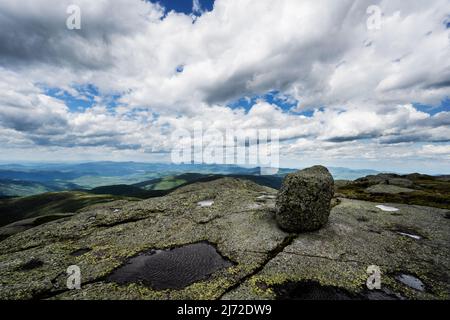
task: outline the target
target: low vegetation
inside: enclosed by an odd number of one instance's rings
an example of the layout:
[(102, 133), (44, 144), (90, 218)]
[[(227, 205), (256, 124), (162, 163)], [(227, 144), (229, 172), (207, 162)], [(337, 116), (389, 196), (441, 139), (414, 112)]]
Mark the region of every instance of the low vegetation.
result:
[[(434, 177), (425, 175), (414, 174), (403, 176), (392, 175), (388, 176), (386, 181), (379, 181), (379, 176), (370, 176), (351, 183), (342, 184), (338, 186), (336, 192), (342, 196), (347, 198), (361, 200), (384, 203), (400, 203), (412, 205), (416, 205), (433, 207), (445, 209), (450, 209), (450, 180), (444, 177)], [(396, 179), (404, 179), (413, 182), (408, 188), (414, 190), (410, 192), (390, 193), (375, 193), (366, 191), (368, 188), (377, 184), (389, 184), (389, 177), (393, 177)]]

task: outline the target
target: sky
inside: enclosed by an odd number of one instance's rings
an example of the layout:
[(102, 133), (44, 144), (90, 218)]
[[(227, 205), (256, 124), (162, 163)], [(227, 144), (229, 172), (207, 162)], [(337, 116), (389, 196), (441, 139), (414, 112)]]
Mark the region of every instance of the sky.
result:
[[(446, 0), (362, 0), (358, 1), (310, 0), (185, 0), (179, 1), (107, 0), (1, 0), (0, 5), (0, 162), (41, 161), (170, 161), (170, 154), (177, 142), (171, 135), (178, 130), (191, 130), (194, 123), (202, 123), (205, 129), (218, 130), (277, 129), (280, 133), (280, 158), (282, 167), (303, 167), (316, 164), (387, 171), (450, 174), (450, 2)], [(80, 8), (80, 29), (67, 29), (68, 7), (73, 3)]]

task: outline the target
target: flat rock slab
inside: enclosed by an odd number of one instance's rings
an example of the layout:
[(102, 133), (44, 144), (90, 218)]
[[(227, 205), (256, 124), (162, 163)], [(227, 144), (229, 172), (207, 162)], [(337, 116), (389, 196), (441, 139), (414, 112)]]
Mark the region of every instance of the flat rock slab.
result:
[(367, 188), (365, 191), (372, 194), (392, 194), (409, 193), (417, 191), (409, 188), (401, 187), (394, 185), (378, 184)]
[[(223, 298), (228, 299), (273, 299), (287, 296), (308, 297), (307, 292), (311, 292), (310, 298), (316, 293), (329, 296), (336, 292), (335, 299), (350, 297), (356, 299), (448, 299), (450, 291), (449, 277), (450, 273), (450, 252), (446, 243), (450, 243), (450, 225), (444, 217), (444, 210), (417, 206), (397, 205), (403, 213), (402, 217), (375, 210), (373, 203), (346, 199), (341, 199), (341, 204), (333, 208), (328, 225), (323, 229), (317, 232), (300, 235), (278, 255), (269, 261), (263, 269)], [(369, 291), (365, 283), (369, 276), (367, 270), (370, 265), (380, 266), (382, 290)], [(415, 290), (414, 286), (405, 284), (405, 281), (399, 281), (399, 274), (414, 275), (414, 283), (423, 283), (427, 290)], [(398, 230), (415, 230), (427, 238), (415, 239), (401, 235)]]
[[(217, 299), (261, 266), (289, 235), (277, 227), (272, 209), (274, 206), (276, 191), (250, 182), (229, 178), (186, 186), (167, 196), (112, 207), (104, 206), (87, 209), (67, 220), (55, 221), (12, 236), (0, 243), (0, 299), (26, 299), (37, 298), (72, 299)], [(205, 241), (216, 248), (219, 268), (209, 265), (185, 275), (175, 289), (149, 285), (137, 277), (128, 281), (111, 281), (111, 275), (140, 254), (154, 249), (177, 253), (176, 248)], [(71, 264), (81, 267), (82, 290), (69, 291), (66, 287), (66, 270)], [(17, 269), (33, 257), (39, 258), (42, 262), (39, 267), (25, 272)], [(177, 255), (163, 260), (171, 262), (164, 267), (178, 269)], [(197, 204), (206, 199), (214, 201), (214, 205), (202, 208)], [(272, 195), (264, 204), (257, 201), (261, 194)], [(185, 256), (198, 261), (204, 258), (203, 253), (197, 256), (181, 253)], [(185, 279), (200, 271), (193, 279)], [(150, 266), (146, 271), (153, 272), (154, 268)], [(230, 264), (221, 264), (225, 258)], [(79, 253), (82, 248), (90, 248)], [(213, 254), (207, 250), (209, 257)]]
[[(328, 224), (320, 231), (296, 235), (281, 231), (275, 221), (274, 206), (276, 191), (247, 181), (226, 178), (210, 182), (195, 184), (181, 188), (168, 196), (136, 202), (92, 207), (72, 217), (47, 223), (14, 235), (0, 242), (0, 299), (240, 299), (283, 298), (279, 295), (305, 297), (305, 290), (309, 290), (311, 296), (328, 296), (334, 292), (344, 297), (370, 298), (449, 299), (450, 257), (448, 246), (450, 223), (445, 210), (424, 207), (390, 204), (400, 209), (401, 214), (379, 211), (375, 203), (343, 199), (332, 209)], [(189, 281), (179, 282), (177, 287), (149, 285), (137, 277), (128, 281), (111, 281), (112, 275), (140, 255), (156, 250), (170, 252), (197, 243), (207, 243), (214, 247), (214, 251), (207, 251), (218, 259), (219, 268), (205, 268)], [(382, 291), (366, 292), (367, 268), (370, 264), (379, 266), (382, 272)], [(66, 289), (67, 267), (72, 265), (80, 266), (82, 283), (80, 291)], [(412, 276), (424, 283), (424, 291), (417, 290), (398, 280), (401, 274)], [(210, 198), (215, 203), (210, 207), (200, 207), (198, 203)], [(164, 266), (173, 266), (178, 258), (165, 259)], [(420, 235), (421, 240), (402, 235), (398, 232)], [(156, 270), (152, 264), (149, 268), (146, 260), (144, 270)], [(188, 254), (192, 262), (198, 259)], [(266, 194), (264, 201), (259, 198)]]

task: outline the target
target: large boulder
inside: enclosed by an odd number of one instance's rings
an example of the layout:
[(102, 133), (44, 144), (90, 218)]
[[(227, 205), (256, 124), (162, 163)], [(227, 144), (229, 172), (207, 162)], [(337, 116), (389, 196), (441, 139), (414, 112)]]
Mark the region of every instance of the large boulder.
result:
[(281, 228), (289, 232), (304, 232), (318, 230), (327, 223), (330, 212), (330, 205), (334, 192), (334, 180), (328, 169), (322, 166), (315, 166), (287, 175), (284, 181), (276, 201), (276, 220)]

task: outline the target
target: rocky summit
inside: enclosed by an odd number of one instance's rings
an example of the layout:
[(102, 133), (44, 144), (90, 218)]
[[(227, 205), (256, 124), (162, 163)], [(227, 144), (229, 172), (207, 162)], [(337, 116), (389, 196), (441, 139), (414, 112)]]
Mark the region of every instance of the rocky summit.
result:
[(276, 202), (277, 210), (276, 215), (276, 219), (280, 227), (285, 230), (291, 232), (313, 231), (322, 227), (327, 223), (330, 212), (330, 205), (334, 192), (334, 180), (327, 168), (320, 166), (315, 166), (294, 173), (288, 174), (284, 180)]
[[(448, 247), (450, 240), (448, 210), (407, 204), (380, 203), (334, 197), (328, 221), (320, 230), (306, 233), (290, 233), (280, 228), (277, 223), (276, 190), (245, 180), (224, 178), (218, 180), (185, 186), (166, 196), (136, 202), (122, 201), (93, 205), (76, 214), (43, 224), (13, 235), (0, 242), (0, 299), (284, 299), (288, 298), (309, 299), (449, 299), (450, 283), (450, 255)], [(309, 199), (323, 213), (318, 223), (322, 225), (328, 215), (331, 182), (323, 168), (315, 168), (321, 178), (307, 178), (307, 173), (289, 178), (299, 181), (315, 181), (318, 190), (326, 193), (323, 200)], [(79, 266), (81, 278), (81, 289), (68, 290), (68, 266)], [(381, 271), (381, 289), (369, 290), (367, 286), (370, 266), (378, 266)], [(390, 212), (379, 209), (380, 205), (394, 207), (399, 210)], [(309, 192), (304, 186), (301, 192)]]

